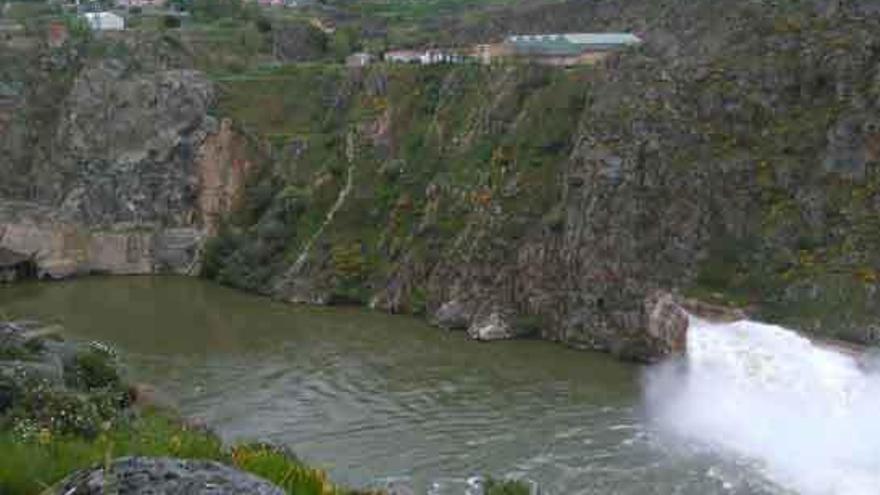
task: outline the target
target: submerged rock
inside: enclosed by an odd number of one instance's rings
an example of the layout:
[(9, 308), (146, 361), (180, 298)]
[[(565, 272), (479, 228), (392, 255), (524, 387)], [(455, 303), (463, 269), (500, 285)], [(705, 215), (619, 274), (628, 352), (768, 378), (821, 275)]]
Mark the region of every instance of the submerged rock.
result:
[(103, 467), (76, 472), (60, 483), (49, 493), (59, 495), (101, 495), (108, 493), (151, 495), (283, 495), (284, 491), (267, 481), (252, 475), (213, 461), (166, 458), (126, 457), (113, 461), (107, 469)]

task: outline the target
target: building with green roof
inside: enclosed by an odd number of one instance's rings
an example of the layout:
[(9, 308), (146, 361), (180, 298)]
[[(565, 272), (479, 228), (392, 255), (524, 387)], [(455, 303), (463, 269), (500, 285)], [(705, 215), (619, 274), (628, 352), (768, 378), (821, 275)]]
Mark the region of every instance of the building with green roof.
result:
[(516, 57), (523, 57), (541, 63), (553, 65), (573, 65), (592, 62), (600, 59), (609, 52), (639, 45), (643, 42), (638, 36), (628, 33), (569, 33), (562, 34), (520, 35), (509, 36), (504, 42), (506, 54)]

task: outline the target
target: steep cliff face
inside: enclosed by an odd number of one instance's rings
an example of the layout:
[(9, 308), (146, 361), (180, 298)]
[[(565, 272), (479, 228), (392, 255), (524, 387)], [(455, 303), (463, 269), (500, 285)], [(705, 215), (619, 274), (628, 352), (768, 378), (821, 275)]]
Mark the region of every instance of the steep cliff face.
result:
[[(241, 172), (229, 173), (242, 159), (237, 150), (217, 152), (217, 147), (234, 140), (230, 125), (222, 125), (207, 113), (214, 100), (214, 85), (200, 72), (180, 68), (183, 64), (166, 55), (167, 49), (157, 40), (104, 40), (57, 50), (37, 47), (32, 55), (50, 62), (18, 73), (19, 80), (6, 85), (25, 88), (29, 79), (56, 81), (53, 87), (37, 84), (33, 90), (23, 89), (10, 119), (11, 125), (0, 134), (0, 153), (9, 158), (0, 164), (3, 179), (0, 214), (0, 245), (36, 257), (41, 274), (54, 277), (93, 272), (123, 273), (196, 272), (200, 244), (217, 219), (232, 203), (222, 198), (235, 195), (242, 186)], [(89, 52), (103, 49), (97, 56)]]
[[(542, 6), (543, 17), (510, 17), (504, 29), (575, 31), (631, 29), (644, 32), (646, 46), (607, 58), (601, 65), (566, 70), (531, 66), (375, 66), (351, 71), (335, 65), (304, 64), (258, 70), (213, 84), (166, 52), (143, 52), (129, 42), (96, 58), (53, 52), (4, 89), (8, 94), (0, 145), (12, 159), (0, 164), (5, 205), (0, 211), (0, 245), (36, 255), (47, 273), (194, 271), (202, 236), (216, 234), (204, 253), (204, 274), (221, 282), (288, 300), (323, 303), (356, 302), (391, 311), (418, 313), (485, 339), (529, 334), (642, 360), (678, 350), (680, 313), (670, 308), (670, 292), (717, 302), (747, 306), (763, 317), (867, 344), (879, 340), (880, 298), (880, 174), (880, 14), (867, 2), (809, 2), (797, 7), (769, 2), (619, 2), (598, 1), (578, 15), (579, 1)], [(51, 86), (22, 84), (45, 70), (55, 71)]]
[(203, 225), (209, 235), (215, 235), (223, 218), (230, 212), (240, 208), (246, 182), (255, 166), (249, 140), (233, 128), (233, 121), (223, 118), (217, 131), (206, 136), (198, 150), (195, 163), (198, 171), (198, 211)]
[[(275, 166), (252, 183), (244, 210), (222, 229), (207, 256), (207, 274), (219, 281), (297, 301), (356, 301), (393, 311), (427, 313), (478, 333), (489, 326), (505, 334), (539, 333), (543, 337), (639, 359), (649, 358), (657, 346), (649, 332), (659, 291), (677, 291), (713, 301), (749, 305), (763, 317), (793, 322), (810, 330), (864, 342), (876, 340), (878, 279), (876, 162), (880, 53), (877, 17), (862, 8), (797, 9), (743, 2), (729, 7), (730, 17), (709, 16), (712, 1), (695, 6), (688, 30), (663, 17), (645, 47), (610, 59), (602, 66), (561, 71), (537, 67), (374, 68), (355, 72), (309, 68), (279, 71), (260, 98), (277, 103), (272, 119), (259, 119), (237, 99), (254, 81), (233, 85), (218, 107), (273, 140)], [(296, 87), (297, 101), (288, 101), (281, 92)]]

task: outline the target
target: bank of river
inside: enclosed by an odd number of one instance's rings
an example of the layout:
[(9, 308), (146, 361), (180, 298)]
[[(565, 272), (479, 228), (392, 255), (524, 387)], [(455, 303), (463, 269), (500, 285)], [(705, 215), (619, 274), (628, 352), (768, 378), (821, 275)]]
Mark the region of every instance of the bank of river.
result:
[(359, 309), (289, 306), (189, 278), (137, 277), (133, 278), (92, 278), (54, 283), (36, 283), (0, 288), (0, 310), (21, 317), (34, 317), (61, 323), (70, 337), (104, 341), (118, 348), (133, 380), (154, 384), (176, 403), (183, 414), (203, 419), (226, 439), (263, 439), (289, 446), (311, 464), (328, 470), (335, 481), (354, 486), (381, 486), (393, 478), (423, 489), (437, 483), (440, 493), (460, 493), (463, 480), (473, 473), (530, 477), (548, 494), (608, 493), (623, 494), (674, 493), (707, 495), (717, 493), (775, 493), (747, 464), (658, 437), (643, 418), (639, 367), (603, 355), (574, 351), (548, 342), (520, 341), (479, 344), (467, 341), (463, 333), (449, 333), (404, 316), (391, 316)]

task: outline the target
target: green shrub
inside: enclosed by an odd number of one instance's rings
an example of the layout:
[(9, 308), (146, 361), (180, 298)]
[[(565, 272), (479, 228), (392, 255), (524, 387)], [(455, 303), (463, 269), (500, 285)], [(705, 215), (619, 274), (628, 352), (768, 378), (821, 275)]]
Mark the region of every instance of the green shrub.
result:
[(120, 408), (125, 402), (125, 394), (119, 390), (95, 392), (89, 394), (58, 389), (46, 381), (32, 380), (12, 390), (13, 398), (12, 409), (6, 414), (3, 424), (14, 432), (18, 438), (28, 439), (45, 430), (64, 435), (75, 435), (85, 438), (92, 438), (104, 427), (119, 420)]
[(91, 347), (76, 353), (72, 364), (65, 373), (69, 386), (88, 390), (97, 389), (107, 389), (119, 386), (121, 382), (114, 357), (109, 351), (95, 347)]
[(516, 480), (497, 480), (491, 477), (486, 479), (485, 484), (485, 495), (531, 495), (531, 488), (529, 484), (525, 482)]

